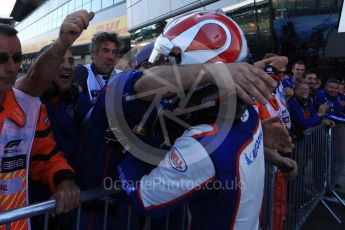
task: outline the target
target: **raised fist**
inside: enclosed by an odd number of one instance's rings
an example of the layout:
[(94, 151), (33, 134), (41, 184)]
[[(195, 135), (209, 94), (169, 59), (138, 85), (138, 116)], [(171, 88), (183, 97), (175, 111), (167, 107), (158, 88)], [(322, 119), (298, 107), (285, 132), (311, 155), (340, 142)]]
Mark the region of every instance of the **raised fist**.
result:
[(64, 45), (68, 46), (68, 47), (72, 45), (72, 44), (81, 34), (88, 26), (90, 21), (92, 20), (94, 16), (93, 12), (88, 13), (86, 10), (80, 10), (67, 15), (62, 24), (60, 28), (59, 39), (61, 39)]

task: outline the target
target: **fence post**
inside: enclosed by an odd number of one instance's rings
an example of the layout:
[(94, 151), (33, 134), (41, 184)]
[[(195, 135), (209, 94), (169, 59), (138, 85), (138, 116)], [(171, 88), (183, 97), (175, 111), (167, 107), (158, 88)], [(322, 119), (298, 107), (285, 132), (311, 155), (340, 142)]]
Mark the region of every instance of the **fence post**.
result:
[[(332, 177), (331, 179), (332, 169), (332, 163), (334, 155), (334, 150), (332, 144), (333, 143), (332, 141), (334, 137), (333, 130), (335, 128), (329, 128), (327, 135), (327, 155), (326, 153), (327, 161), (327, 167), (326, 172), (327, 170), (326, 183), (326, 193), (332, 194), (330, 193), (335, 191), (331, 188), (331, 183)], [(333, 217), (340, 225), (342, 222), (339, 218), (330, 207), (326, 203), (324, 198), (325, 194), (324, 193), (321, 199), (322, 204), (326, 209)]]

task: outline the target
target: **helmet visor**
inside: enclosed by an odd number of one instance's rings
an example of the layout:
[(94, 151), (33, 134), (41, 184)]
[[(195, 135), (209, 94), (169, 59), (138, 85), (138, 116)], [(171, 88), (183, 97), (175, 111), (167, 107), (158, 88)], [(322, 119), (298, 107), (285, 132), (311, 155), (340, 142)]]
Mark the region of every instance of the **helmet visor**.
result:
[(181, 61), (181, 50), (179, 47), (175, 47), (168, 38), (164, 37), (162, 35), (157, 38), (153, 49), (149, 59), (149, 62), (155, 64), (155, 65), (174, 64), (179, 64)]

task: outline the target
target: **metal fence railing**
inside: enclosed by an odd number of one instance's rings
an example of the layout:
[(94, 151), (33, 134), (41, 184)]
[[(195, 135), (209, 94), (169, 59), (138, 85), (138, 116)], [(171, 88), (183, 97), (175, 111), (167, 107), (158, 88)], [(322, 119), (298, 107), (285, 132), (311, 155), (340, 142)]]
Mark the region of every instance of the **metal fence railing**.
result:
[(299, 170), (297, 178), (293, 181), (287, 182), (282, 173), (276, 170), (271, 171), (274, 167), (266, 165), (265, 192), (262, 210), (261, 225), (261, 229), (272, 229), (276, 230), (285, 229), (299, 229), (314, 209), (320, 202), (335, 219), (339, 223), (343, 223), (327, 204), (324, 199), (326, 193), (334, 195), (345, 208), (344, 202), (333, 188), (337, 180), (345, 165), (345, 144), (344, 140), (345, 134), (345, 125), (339, 125), (330, 129), (324, 126), (320, 126), (309, 129), (304, 132), (304, 140), (296, 144), (292, 157), (297, 162)]
[[(272, 166), (266, 164), (265, 190), (260, 220), (261, 229), (287, 230), (294, 229), (299, 229), (314, 209), (320, 202), (340, 224), (341, 221), (328, 205), (325, 201), (325, 193), (334, 195), (345, 208), (344, 202), (334, 190), (333, 188), (339, 176), (345, 165), (345, 143), (344, 139), (345, 133), (345, 125), (339, 125), (334, 128), (329, 129), (324, 126), (315, 127), (304, 132), (305, 136), (304, 140), (296, 144), (292, 157), (298, 164), (299, 170), (297, 178), (291, 182), (286, 181), (282, 173)], [(51, 200), (14, 210), (0, 212), (0, 230), (6, 223), (6, 228), (10, 230), (11, 222), (39, 215), (45, 215), (44, 227), (48, 230), (49, 213), (55, 208), (56, 200)], [(140, 229), (150, 230), (151, 226), (158, 222), (167, 229), (186, 229), (190, 219), (190, 215), (187, 204), (180, 209), (159, 220), (145, 216)], [(110, 195), (111, 196), (119, 191), (113, 190), (106, 190), (101, 188), (82, 192), (81, 197), (81, 204), (78, 209), (76, 217), (76, 229), (80, 229), (80, 218), (84, 203), (94, 200), (102, 200), (104, 205), (103, 218), (103, 226), (99, 225), (96, 229), (106, 229), (109, 217), (108, 211)], [(126, 216), (126, 220), (129, 226), (134, 216), (135, 211), (129, 206), (128, 213)], [(173, 228), (171, 224), (175, 224)]]
[(305, 131), (305, 137), (303, 141), (297, 144), (293, 154), (293, 158), (297, 163), (299, 168), (299, 172), (296, 179), (287, 183), (287, 213), (284, 225), (284, 229), (296, 229), (300, 228), (319, 202), (320, 202), (325, 191), (325, 176), (327, 172), (326, 162), (328, 145), (327, 140), (327, 129), (324, 125), (316, 128)]
[[(328, 141), (328, 151), (327, 168), (326, 187), (326, 191), (329, 196), (334, 196), (345, 208), (345, 203), (336, 192), (334, 188), (339, 177), (345, 165), (345, 144), (344, 140), (345, 130), (345, 125), (338, 125), (330, 129), (329, 128)], [(322, 203), (335, 219), (336, 219), (338, 223), (343, 223), (334, 212), (328, 207), (326, 202), (322, 198)]]
[[(11, 223), (16, 221), (22, 219), (28, 218), (44, 214), (45, 215), (44, 224), (44, 229), (48, 229), (49, 213), (53, 211), (56, 204), (56, 200), (51, 200), (42, 202), (35, 204), (29, 205), (25, 207), (7, 211), (0, 212), (0, 228), (5, 224), (7, 230), (11, 229)], [(81, 204), (78, 209), (77, 220), (77, 229), (79, 229), (78, 223), (80, 223), (80, 215), (82, 208), (82, 204), (86, 202), (101, 198), (104, 199), (104, 220), (103, 229), (106, 229), (107, 220), (108, 216), (108, 197), (116, 193), (116, 190), (106, 190), (102, 188), (90, 190), (81, 193)]]
[(339, 178), (339, 176), (345, 164), (345, 156), (344, 152), (345, 148), (345, 143), (344, 139), (345, 135), (345, 126), (343, 125), (337, 125), (337, 126), (331, 129), (330, 130), (330, 151), (332, 154), (330, 155), (331, 159), (331, 164), (329, 168), (330, 171), (329, 174), (331, 176), (329, 182), (329, 186), (334, 187), (336, 183), (337, 178)]
[[(189, 213), (187, 204), (173, 211), (162, 217), (151, 217), (138, 215), (129, 203), (125, 203), (129, 208), (120, 210), (127, 212), (122, 214), (121, 217), (127, 219), (121, 220), (121, 223), (114, 223), (114, 217), (111, 208), (112, 202), (114, 195), (122, 191), (123, 190), (107, 190), (103, 188), (98, 188), (96, 189), (89, 190), (81, 192), (81, 202), (76, 213), (73, 213), (73, 225), (68, 227), (68, 229), (85, 229), (85, 221), (87, 222), (87, 228), (90, 229), (90, 214), (96, 214), (99, 210), (92, 212), (87, 206), (88, 202), (97, 201), (101, 201), (102, 205), (104, 206), (102, 211), (100, 224), (92, 225), (91, 229), (119, 229), (117, 228), (126, 229), (140, 229), (144, 230), (157, 229), (179, 229), (183, 230), (186, 229), (189, 222)], [(0, 229), (8, 229), (6, 230), (15, 229), (15, 222), (19, 220), (26, 219), (43, 215), (44, 218), (42, 226), (35, 226), (35, 229), (49, 229), (50, 225), (49, 226), (50, 213), (54, 210), (56, 203), (55, 199), (46, 201), (30, 205), (20, 208), (12, 210), (0, 212)], [(88, 216), (88, 220), (82, 219), (82, 212), (86, 212)], [(60, 226), (60, 229), (65, 229)], [(124, 222), (126, 226), (124, 228)]]

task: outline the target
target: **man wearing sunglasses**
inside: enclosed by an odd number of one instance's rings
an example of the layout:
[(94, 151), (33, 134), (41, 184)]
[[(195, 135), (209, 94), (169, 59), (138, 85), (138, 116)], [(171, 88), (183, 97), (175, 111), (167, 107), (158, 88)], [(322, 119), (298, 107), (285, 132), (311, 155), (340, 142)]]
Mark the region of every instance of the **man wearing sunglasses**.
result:
[[(59, 36), (49, 49), (40, 56), (29, 73), (16, 81), (22, 58), (21, 45), (15, 29), (11, 26), (0, 24), (0, 144), (0, 201), (0, 211), (22, 207), (27, 205), (27, 182), (29, 177), (49, 185), (50, 189), (54, 192), (53, 196), (58, 201), (54, 212), (57, 214), (68, 211), (79, 204), (80, 191), (74, 180), (74, 172), (63, 157), (62, 152), (57, 150), (55, 141), (52, 136), (44, 105), (42, 106), (38, 97), (45, 91), (54, 79), (61, 63), (63, 62), (65, 52), (87, 27), (94, 14), (86, 11), (77, 11), (67, 16), (61, 26)], [(24, 219), (11, 224), (14, 229), (28, 228), (29, 223)]]

